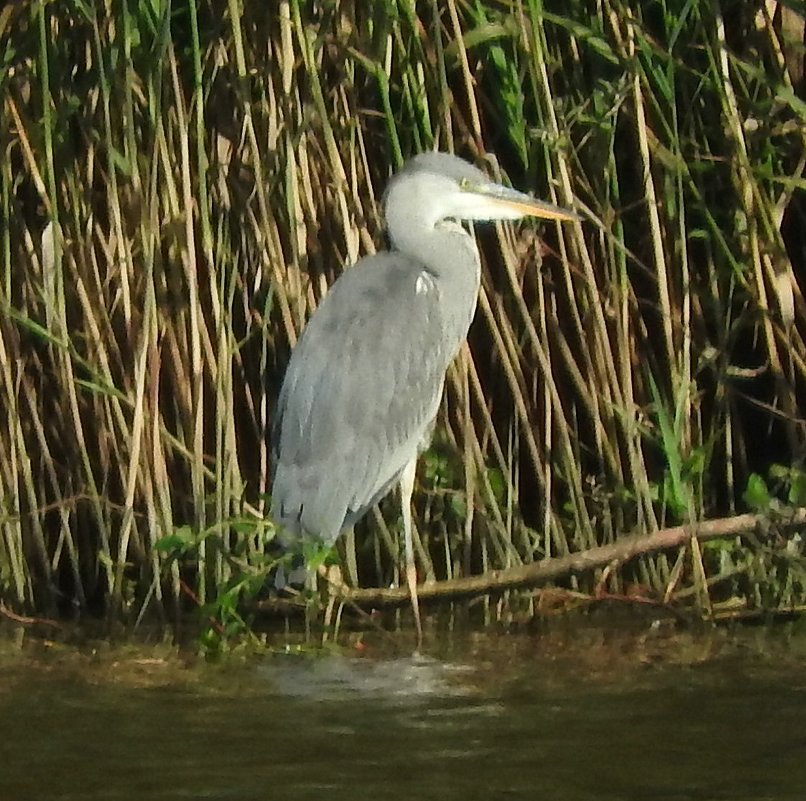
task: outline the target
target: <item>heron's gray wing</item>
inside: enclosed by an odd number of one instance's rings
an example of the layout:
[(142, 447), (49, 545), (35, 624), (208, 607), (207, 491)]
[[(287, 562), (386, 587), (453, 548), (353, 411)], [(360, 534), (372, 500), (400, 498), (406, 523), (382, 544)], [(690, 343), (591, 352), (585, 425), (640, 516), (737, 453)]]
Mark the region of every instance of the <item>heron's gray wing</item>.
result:
[(381, 254), (360, 261), (337, 281), (310, 320), (291, 356), (276, 412), (274, 439), (273, 517), (290, 532), (333, 542), (347, 522), (356, 520), (394, 484), (406, 463), (415, 456), (439, 406), (445, 371), (456, 347), (444, 342), (438, 282), (425, 269), (400, 254)]

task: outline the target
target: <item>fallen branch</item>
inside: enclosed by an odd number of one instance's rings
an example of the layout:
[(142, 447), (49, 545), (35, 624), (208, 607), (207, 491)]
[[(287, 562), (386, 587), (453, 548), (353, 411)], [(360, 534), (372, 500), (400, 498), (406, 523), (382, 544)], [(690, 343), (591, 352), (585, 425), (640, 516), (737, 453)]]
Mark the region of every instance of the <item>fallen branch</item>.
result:
[[(806, 508), (798, 508), (787, 516), (774, 519), (767, 515), (746, 514), (706, 521), (696, 524), (667, 528), (648, 535), (642, 534), (623, 538), (612, 544), (595, 547), (581, 552), (503, 570), (491, 571), (482, 575), (465, 577), (420, 585), (417, 590), (420, 601), (432, 599), (447, 600), (537, 586), (570, 574), (586, 572), (613, 563), (623, 563), (638, 556), (685, 545), (695, 534), (700, 541), (737, 536), (749, 536), (760, 530), (773, 526), (780, 531), (806, 525)], [(407, 587), (351, 589), (343, 586), (338, 593), (340, 600), (364, 606), (385, 607), (405, 604), (410, 601)]]

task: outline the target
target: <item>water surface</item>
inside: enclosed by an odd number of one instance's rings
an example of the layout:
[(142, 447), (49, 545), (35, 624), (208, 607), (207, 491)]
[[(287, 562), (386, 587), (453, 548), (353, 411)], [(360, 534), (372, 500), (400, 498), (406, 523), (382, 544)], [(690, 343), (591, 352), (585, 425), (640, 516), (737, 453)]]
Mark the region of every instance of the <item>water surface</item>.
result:
[(806, 798), (806, 647), (779, 631), (732, 635), (710, 633), (653, 639), (647, 632), (621, 636), (594, 630), (546, 635), (469, 635), (431, 649), (435, 656), (382, 655), (372, 647), (317, 655), (270, 655), (224, 666), (203, 665), (164, 649), (79, 651), (41, 645), (2, 654), (0, 696), (0, 801), (191, 799), (552, 799), (559, 801), (762, 801)]

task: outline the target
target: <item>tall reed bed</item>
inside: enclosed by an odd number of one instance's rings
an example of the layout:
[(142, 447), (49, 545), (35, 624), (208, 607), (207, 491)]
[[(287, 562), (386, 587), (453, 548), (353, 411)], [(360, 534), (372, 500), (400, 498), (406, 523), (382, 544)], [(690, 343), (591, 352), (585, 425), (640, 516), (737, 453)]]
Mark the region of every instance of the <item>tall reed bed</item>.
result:
[[(521, 188), (580, 210), (586, 221), (576, 226), (502, 227), (479, 233), (485, 265), (479, 309), (468, 344), (451, 370), (434, 446), (425, 455), (417, 486), (418, 558), (422, 578), (437, 579), (517, 565), (614, 541), (617, 537), (785, 499), (802, 504), (803, 473), (796, 466), (805, 439), (797, 402), (806, 378), (803, 296), (806, 138), (801, 11), (782, 3), (495, 0), (303, 1), (31, 0), (0, 11), (1, 159), (0, 169), (0, 408), (6, 424), (0, 445), (0, 600), (18, 610), (169, 614), (183, 597), (227, 605), (261, 584), (270, 539), (268, 430), (284, 363), (305, 321), (342, 269), (383, 244), (378, 205), (385, 181), (409, 154), (433, 147), (454, 150)], [(606, 573), (607, 588), (620, 592), (626, 577), (664, 598), (688, 592), (708, 606), (712, 583), (771, 607), (804, 602), (798, 540), (762, 542), (748, 552), (732, 541), (691, 547)], [(391, 508), (346, 540), (344, 563), (355, 582), (384, 585), (396, 576), (398, 526)]]

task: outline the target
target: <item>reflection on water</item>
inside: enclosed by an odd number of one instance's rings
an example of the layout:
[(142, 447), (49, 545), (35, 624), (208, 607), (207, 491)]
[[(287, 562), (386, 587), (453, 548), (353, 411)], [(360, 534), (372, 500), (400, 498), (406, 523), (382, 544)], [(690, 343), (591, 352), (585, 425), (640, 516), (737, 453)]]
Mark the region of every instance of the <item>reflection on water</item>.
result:
[(408, 701), (426, 701), (430, 698), (468, 694), (470, 689), (461, 679), (472, 671), (468, 666), (450, 663), (419, 655), (378, 660), (333, 654), (323, 657), (288, 654), (271, 660), (259, 670), (275, 691), (282, 695), (324, 701), (366, 701), (391, 702), (396, 698)]
[(556, 650), (557, 640), (525, 636), (473, 641), (441, 658), (379, 658), (275, 656), (222, 674), (220, 668), (160, 666), (159, 660), (89, 661), (77, 668), (54, 659), (2, 663), (4, 679), (0, 695), (0, 800), (23, 799), (323, 799), (556, 799), (560, 801), (758, 801), (765, 799), (803, 801), (806, 782), (806, 680), (798, 654), (761, 658), (758, 651), (741, 644), (715, 656), (709, 640), (689, 640), (685, 658), (676, 659), (677, 643), (660, 659), (639, 639), (588, 641), (583, 648)]

